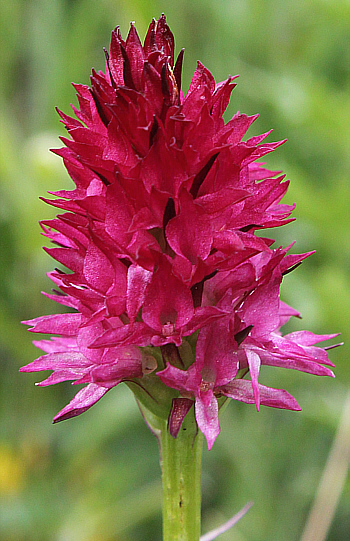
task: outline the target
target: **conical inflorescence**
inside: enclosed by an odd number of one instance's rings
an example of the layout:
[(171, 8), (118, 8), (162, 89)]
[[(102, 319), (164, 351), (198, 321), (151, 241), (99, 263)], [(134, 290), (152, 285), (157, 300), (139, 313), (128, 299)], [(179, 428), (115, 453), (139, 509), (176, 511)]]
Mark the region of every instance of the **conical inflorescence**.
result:
[(169, 415), (169, 431), (175, 437), (187, 412), (194, 406), (197, 423), (211, 448), (219, 432), (218, 407), (220, 397), (228, 397), (245, 402), (295, 410), (300, 409), (295, 399), (285, 391), (266, 387), (257, 382), (261, 365), (291, 368), (318, 375), (332, 375), (326, 350), (314, 345), (335, 335), (316, 335), (305, 330), (281, 336), (280, 327), (298, 313), (279, 299), (282, 277), (310, 254), (292, 255), (285, 249), (272, 247), (273, 240), (256, 235), (256, 231), (288, 224), (293, 207), (280, 203), (289, 184), (280, 173), (268, 170), (257, 160), (277, 148), (283, 142), (265, 143), (268, 134), (243, 139), (249, 127), (257, 117), (238, 113), (226, 124), (222, 118), (235, 84), (235, 76), (216, 84), (211, 73), (199, 61), (186, 95), (181, 91), (182, 50), (175, 61), (173, 36), (163, 16), (151, 22), (143, 46), (133, 24), (125, 42), (118, 28), (114, 30), (104, 72), (92, 72), (91, 86), (75, 85), (80, 109), (73, 107), (76, 119), (59, 112), (70, 137), (61, 139), (66, 147), (55, 151), (61, 157), (76, 187), (71, 191), (54, 192), (56, 198), (47, 202), (63, 211), (55, 219), (41, 222), (44, 233), (56, 246), (45, 250), (66, 269), (49, 273), (56, 288), (47, 296), (70, 310), (66, 313), (44, 316), (27, 322), (32, 332), (56, 335), (50, 339), (34, 342), (45, 354), (20, 370), (24, 372), (53, 370), (52, 374), (38, 385), (49, 385), (68, 380), (85, 385), (65, 408), (56, 415), (54, 422), (75, 416), (87, 410), (110, 389), (122, 381), (138, 383), (157, 382), (170, 389), (172, 400)]

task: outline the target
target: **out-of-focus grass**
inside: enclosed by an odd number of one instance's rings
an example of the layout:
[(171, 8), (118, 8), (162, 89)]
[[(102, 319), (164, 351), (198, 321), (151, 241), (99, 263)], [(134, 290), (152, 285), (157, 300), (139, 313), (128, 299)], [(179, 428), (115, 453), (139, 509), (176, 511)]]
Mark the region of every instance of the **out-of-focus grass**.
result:
[[(318, 250), (316, 254), (285, 279), (282, 298), (301, 311), (305, 319), (293, 322), (289, 328), (328, 332), (341, 331), (345, 346), (330, 353), (336, 364), (336, 380), (324, 379), (287, 371), (263, 370), (261, 382), (292, 391), (304, 409), (300, 414), (263, 408), (258, 415), (253, 407), (232, 402), (221, 418), (222, 432), (211, 452), (203, 456), (203, 531), (222, 523), (252, 498), (256, 502), (248, 517), (223, 537), (221, 541), (294, 541), (300, 538), (329, 452), (350, 381), (349, 344), (350, 189), (349, 184), (349, 49), (350, 8), (347, 1), (279, 0), (178, 0), (175, 4), (162, 1), (16, 0), (0, 4), (0, 320), (1, 405), (0, 438), (0, 538), (5, 541), (135, 541), (160, 539), (160, 474), (156, 442), (143, 423), (131, 393), (121, 385), (83, 416), (52, 427), (51, 417), (74, 395), (68, 383), (52, 388), (33, 388), (38, 375), (19, 375), (17, 369), (38, 355), (20, 321), (58, 309), (38, 293), (52, 287), (45, 275), (56, 264), (39, 249), (43, 242), (37, 221), (54, 215), (54, 210), (39, 201), (39, 196), (71, 185), (59, 159), (48, 152), (48, 148), (59, 146), (58, 135), (63, 133), (53, 106), (69, 112), (69, 102), (76, 100), (70, 81), (88, 83), (91, 67), (104, 68), (103, 45), (108, 47), (112, 28), (119, 23), (124, 36), (132, 19), (143, 37), (151, 18), (165, 12), (176, 38), (177, 50), (185, 46), (184, 89), (188, 86), (197, 58), (207, 65), (217, 80), (241, 73), (226, 118), (238, 111), (261, 114), (249, 134), (275, 129), (269, 140), (288, 137), (288, 142), (267, 159), (269, 167), (284, 170), (292, 182), (285, 202), (297, 202), (296, 222), (273, 233), (277, 242), (286, 245), (297, 239), (296, 251)], [(327, 540), (344, 541), (349, 531), (350, 485), (347, 479)]]

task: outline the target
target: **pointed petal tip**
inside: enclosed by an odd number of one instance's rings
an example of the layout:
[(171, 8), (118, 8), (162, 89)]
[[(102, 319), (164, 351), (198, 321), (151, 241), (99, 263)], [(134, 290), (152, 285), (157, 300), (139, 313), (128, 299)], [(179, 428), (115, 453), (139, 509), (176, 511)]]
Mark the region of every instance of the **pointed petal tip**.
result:
[(19, 372), (22, 373), (24, 373), (29, 372), (28, 367), (28, 365), (24, 366), (23, 366), (19, 368)]
[(67, 420), (77, 415), (78, 414), (73, 412), (75, 411), (62, 415), (58, 414), (53, 418), (52, 423), (53, 424), (57, 424), (57, 423), (62, 421)]
[(216, 439), (212, 440), (210, 438), (210, 441), (207, 437), (207, 444), (208, 450), (209, 452), (212, 448), (214, 444), (215, 440)]

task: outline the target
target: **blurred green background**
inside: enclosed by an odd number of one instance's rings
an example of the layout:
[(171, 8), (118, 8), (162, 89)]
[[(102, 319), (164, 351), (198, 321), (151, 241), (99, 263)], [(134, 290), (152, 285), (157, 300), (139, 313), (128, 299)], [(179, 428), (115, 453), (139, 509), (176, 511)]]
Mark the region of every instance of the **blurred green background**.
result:
[[(341, 331), (345, 346), (329, 353), (336, 366), (336, 380), (276, 369), (262, 371), (261, 382), (291, 391), (304, 409), (300, 414), (263, 408), (258, 415), (253, 407), (232, 402), (221, 417), (222, 432), (211, 452), (203, 451), (203, 532), (218, 525), (252, 499), (256, 503), (247, 516), (230, 532), (219, 538), (223, 541), (295, 541), (300, 539), (335, 435), (350, 382), (349, 343), (350, 298), (349, 277), (350, 258), (349, 109), (349, 72), (350, 2), (343, 0), (181, 0), (170, 2), (151, 0), (15, 0), (0, 3), (0, 396), (0, 541), (161, 541), (161, 489), (157, 442), (145, 426), (130, 391), (121, 384), (83, 416), (52, 426), (51, 419), (75, 394), (69, 383), (47, 388), (34, 388), (39, 374), (18, 374), (18, 368), (39, 356), (20, 320), (54, 312), (58, 307), (39, 293), (52, 286), (45, 274), (56, 265), (43, 251), (38, 220), (51, 218), (55, 211), (37, 199), (48, 191), (72, 187), (61, 161), (47, 150), (59, 146), (58, 135), (64, 133), (53, 106), (69, 113), (69, 102), (77, 103), (71, 81), (89, 84), (90, 68), (104, 69), (103, 45), (108, 48), (111, 31), (118, 23), (125, 38), (132, 19), (143, 39), (150, 20), (164, 12), (175, 36), (177, 52), (185, 46), (184, 91), (188, 86), (198, 58), (213, 72), (217, 81), (239, 72), (238, 86), (233, 93), (226, 119), (238, 110), (250, 114), (261, 113), (248, 135), (256, 135), (273, 128), (269, 141), (288, 138), (288, 142), (266, 159), (269, 167), (284, 170), (292, 182), (285, 202), (297, 202), (296, 222), (272, 234), (279, 244), (297, 240), (295, 251), (318, 250), (299, 269), (286, 277), (282, 297), (303, 313), (303, 320), (289, 323), (289, 329), (308, 329), (319, 333)], [(350, 484), (348, 476), (327, 539), (341, 541), (350, 538)]]

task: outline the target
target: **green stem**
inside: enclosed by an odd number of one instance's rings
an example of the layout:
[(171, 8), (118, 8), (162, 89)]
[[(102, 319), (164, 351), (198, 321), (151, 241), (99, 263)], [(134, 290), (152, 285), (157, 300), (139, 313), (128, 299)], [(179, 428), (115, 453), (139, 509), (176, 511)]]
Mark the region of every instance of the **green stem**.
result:
[(143, 414), (147, 423), (158, 438), (160, 450), (160, 459), (162, 471), (163, 497), (163, 541), (199, 541), (201, 526), (201, 458), (203, 437), (197, 426), (194, 415), (193, 407), (186, 416), (176, 439), (171, 436), (167, 429), (167, 421), (156, 417), (141, 406)]
[(202, 434), (198, 431), (192, 409), (186, 417), (176, 439), (169, 435), (165, 425), (161, 433), (161, 458), (163, 493), (163, 541), (198, 541), (200, 536), (201, 520), (201, 468)]

